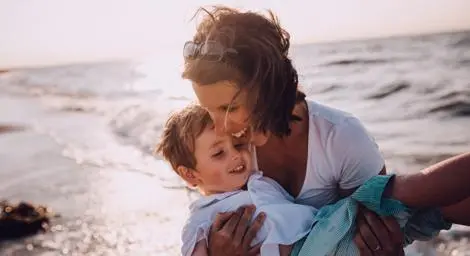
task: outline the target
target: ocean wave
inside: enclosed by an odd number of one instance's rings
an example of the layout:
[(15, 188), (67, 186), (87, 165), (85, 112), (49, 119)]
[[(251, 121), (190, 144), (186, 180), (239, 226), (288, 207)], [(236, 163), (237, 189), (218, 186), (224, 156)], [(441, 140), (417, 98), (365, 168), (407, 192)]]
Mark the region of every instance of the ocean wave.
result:
[(459, 66), (461, 65), (466, 66), (470, 66), (470, 59), (461, 59), (456, 62), (458, 62), (457, 65)]
[(330, 84), (332, 85), (318, 86), (313, 86), (306, 88), (305, 93), (306, 91), (307, 95), (320, 94), (325, 93), (334, 92), (343, 88), (344, 88), (344, 86), (336, 84)]
[(342, 66), (360, 64), (364, 65), (379, 64), (387, 63), (397, 61), (397, 59), (343, 59), (341, 60), (336, 60), (324, 63), (319, 65), (320, 66), (325, 66), (323, 67), (330, 66)]
[(133, 145), (139, 148), (144, 152), (148, 154), (153, 154), (155, 147), (159, 140), (161, 130), (163, 126), (163, 122), (167, 119), (165, 113), (158, 112), (155, 108), (147, 107), (140, 105), (133, 105), (135, 106), (130, 106), (124, 109), (109, 121), (109, 125), (114, 133), (118, 136), (119, 140), (124, 143)]
[(153, 92), (155, 88), (145, 84), (141, 89), (142, 84), (135, 83), (146, 76), (135, 69), (135, 64), (131, 62), (117, 62), (115, 63), (106, 63), (86, 64), (23, 70), (17, 70), (2, 74), (0, 81), (0, 85), (7, 91), (15, 93), (29, 94), (34, 96), (51, 95), (57, 95), (77, 98), (99, 96), (120, 96), (124, 95), (137, 94), (141, 92)]
[(438, 100), (448, 100), (460, 98), (466, 98), (470, 99), (470, 90), (454, 90), (450, 91), (438, 96), (437, 99)]
[(455, 117), (463, 117), (470, 116), (470, 101), (468, 100), (454, 100), (447, 102), (431, 108), (428, 112), (431, 113), (441, 113), (443, 112)]
[(376, 92), (371, 95), (367, 96), (366, 99), (382, 99), (402, 91), (410, 88), (410, 83), (405, 81), (399, 81), (401, 82), (396, 82), (382, 87)]
[(468, 32), (468, 33), (457, 40), (452, 44), (452, 46), (457, 47), (470, 47), (470, 32)]

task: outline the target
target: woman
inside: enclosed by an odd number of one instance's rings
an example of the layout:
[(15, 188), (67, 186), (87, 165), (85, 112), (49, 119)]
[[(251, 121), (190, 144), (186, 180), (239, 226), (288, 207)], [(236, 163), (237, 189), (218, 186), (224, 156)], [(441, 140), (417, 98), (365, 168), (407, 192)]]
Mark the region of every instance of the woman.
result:
[[(298, 89), (297, 73), (288, 56), (289, 36), (271, 12), (269, 18), (250, 12), (245, 12), (223, 7), (216, 7), (210, 11), (204, 10), (207, 14), (199, 25), (192, 41), (186, 43), (184, 49), (185, 63), (183, 78), (190, 80), (200, 104), (208, 110), (215, 124), (217, 132), (243, 136), (249, 132), (256, 149), (257, 162), (264, 175), (274, 179), (296, 198), (296, 202), (319, 207), (336, 201), (342, 197), (350, 194), (370, 177), (386, 171), (383, 159), (377, 146), (358, 119), (347, 113), (321, 105), (305, 98), (305, 94)], [(253, 223), (249, 225), (253, 210), (250, 206), (233, 213), (221, 213), (213, 224), (208, 247), (211, 255), (255, 255), (258, 248), (247, 248), (262, 223), (263, 215), (258, 215)], [(402, 235), (395, 220), (380, 217), (364, 209), (358, 214), (355, 241), (362, 255), (402, 255)]]

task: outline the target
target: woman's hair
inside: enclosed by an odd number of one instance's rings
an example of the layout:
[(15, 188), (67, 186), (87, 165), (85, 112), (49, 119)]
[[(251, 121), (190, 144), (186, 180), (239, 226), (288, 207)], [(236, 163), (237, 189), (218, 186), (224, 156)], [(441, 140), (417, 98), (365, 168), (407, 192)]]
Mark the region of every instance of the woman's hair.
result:
[(188, 79), (202, 86), (222, 81), (232, 81), (242, 90), (246, 90), (247, 99), (245, 103), (250, 113), (250, 122), (254, 129), (263, 132), (269, 131), (278, 136), (285, 136), (290, 134), (290, 121), (300, 119), (292, 115), (294, 105), (305, 99), (305, 94), (298, 90), (298, 77), (297, 72), (288, 56), (288, 52), (290, 45), (290, 35), (281, 27), (278, 19), (272, 12), (268, 10), (269, 18), (254, 12), (242, 12), (236, 9), (225, 7), (214, 7), (210, 10), (200, 8), (196, 14), (200, 13), (204, 14), (192, 41), (197, 44), (203, 44), (209, 41), (218, 43), (226, 49), (233, 49), (237, 52), (226, 53), (218, 62), (204, 58), (186, 58), (183, 75), (183, 79)]

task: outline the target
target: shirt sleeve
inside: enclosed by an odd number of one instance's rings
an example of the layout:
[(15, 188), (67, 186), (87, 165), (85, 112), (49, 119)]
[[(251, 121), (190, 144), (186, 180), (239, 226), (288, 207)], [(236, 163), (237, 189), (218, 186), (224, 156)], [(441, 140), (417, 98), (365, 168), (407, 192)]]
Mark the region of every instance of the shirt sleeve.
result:
[(336, 181), (341, 189), (352, 189), (358, 187), (370, 178), (378, 174), (384, 168), (385, 163), (378, 146), (373, 138), (357, 118), (350, 117), (341, 123), (333, 127), (329, 136), (328, 151), (331, 166), (332, 165)]
[(185, 224), (182, 231), (181, 236), (182, 245), (181, 246), (181, 256), (191, 256), (194, 250), (197, 243), (205, 238), (207, 243), (208, 239), (208, 234), (211, 224), (210, 222), (200, 222), (196, 219), (190, 217)]

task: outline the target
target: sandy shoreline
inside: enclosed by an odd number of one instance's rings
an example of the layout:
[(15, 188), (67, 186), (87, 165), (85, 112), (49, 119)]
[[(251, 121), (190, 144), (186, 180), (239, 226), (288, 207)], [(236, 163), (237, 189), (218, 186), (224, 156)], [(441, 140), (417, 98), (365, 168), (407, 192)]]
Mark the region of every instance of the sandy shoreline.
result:
[[(185, 206), (172, 205), (171, 202), (184, 200), (184, 192), (175, 190), (165, 190), (149, 176), (133, 172), (106, 170), (78, 165), (73, 160), (62, 156), (60, 147), (49, 137), (28, 131), (0, 134), (0, 157), (2, 164), (0, 172), (0, 193), (3, 199), (14, 201), (24, 200), (47, 205), (62, 216), (52, 220), (52, 232), (17, 241), (0, 244), (1, 255), (55, 255), (66, 253), (73, 255), (177, 255), (179, 248), (179, 231), (182, 224), (174, 221), (185, 217)], [(160, 209), (167, 209), (164, 213)]]

